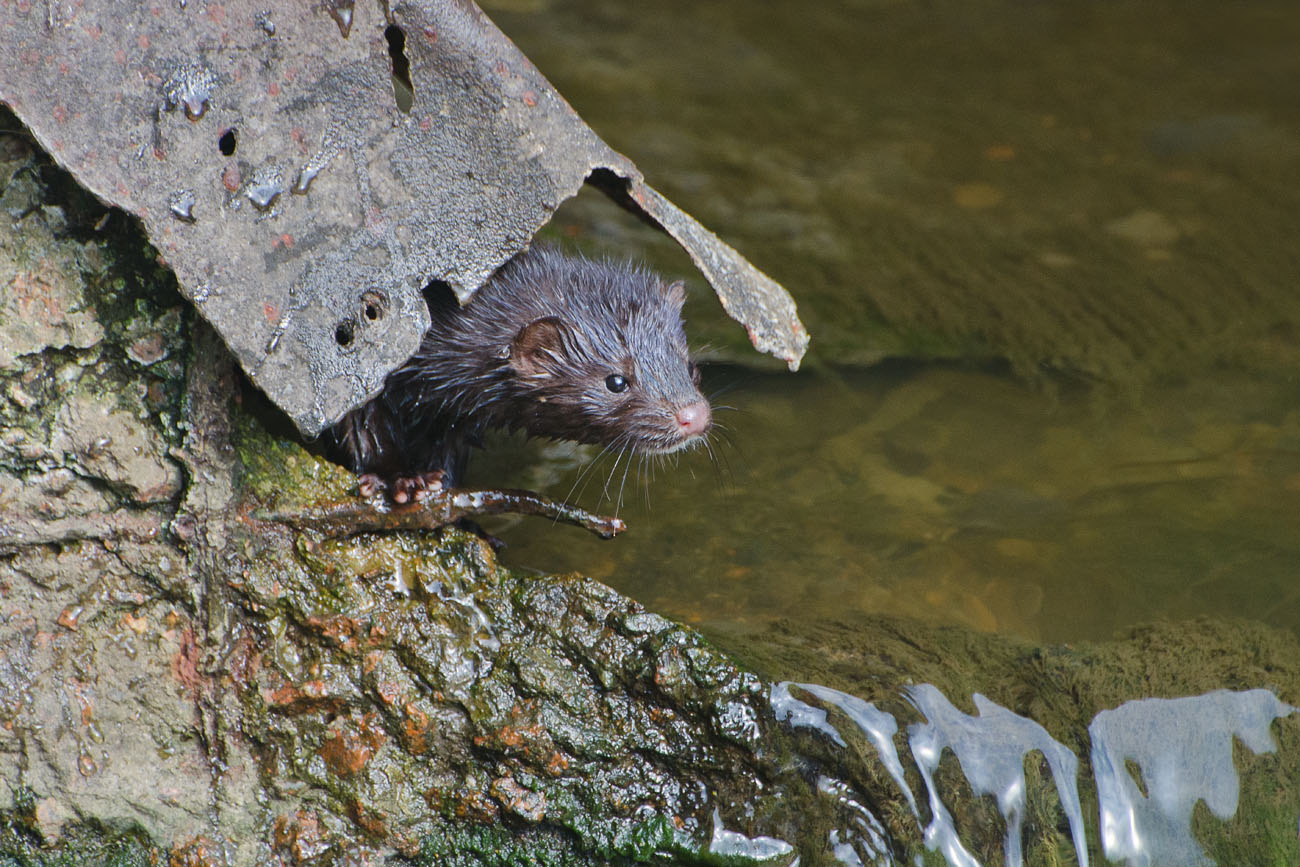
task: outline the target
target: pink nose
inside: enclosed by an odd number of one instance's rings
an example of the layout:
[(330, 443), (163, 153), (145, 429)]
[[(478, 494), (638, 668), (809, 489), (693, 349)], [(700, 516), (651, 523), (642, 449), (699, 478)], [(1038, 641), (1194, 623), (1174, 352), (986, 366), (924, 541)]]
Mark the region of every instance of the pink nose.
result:
[(680, 433), (684, 436), (696, 436), (704, 433), (711, 427), (711, 410), (707, 400), (700, 400), (676, 411), (676, 420), (678, 424)]

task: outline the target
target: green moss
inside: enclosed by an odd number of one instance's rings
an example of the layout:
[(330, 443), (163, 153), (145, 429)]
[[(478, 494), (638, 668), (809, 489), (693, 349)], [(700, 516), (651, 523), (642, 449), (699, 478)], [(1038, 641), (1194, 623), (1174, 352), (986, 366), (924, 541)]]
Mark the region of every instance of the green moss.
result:
[(293, 505), (305, 505), (355, 496), (355, 478), (343, 468), (309, 452), (293, 440), (275, 435), (248, 412), (235, 408), (232, 440), (240, 459), (239, 481), (244, 493), (263, 506), (284, 508)]
[(550, 867), (601, 863), (595, 859), (580, 854), (573, 838), (552, 829), (537, 830), (521, 833), (502, 828), (473, 825), (449, 825), (428, 836), (423, 840), (419, 856), (407, 862), (416, 865), (445, 865), (451, 867)]
[(29, 792), (14, 810), (0, 812), (0, 867), (125, 867), (155, 867), (166, 860), (166, 852), (151, 843), (146, 834), (137, 827), (114, 828), (95, 822), (81, 822), (63, 827), (57, 843), (46, 847), (36, 829), (35, 808)]
[(759, 860), (742, 856), (725, 856), (692, 846), (688, 838), (676, 831), (665, 817), (657, 816), (627, 827), (626, 832), (605, 844), (592, 846), (590, 840), (582, 840), (565, 831), (547, 826), (515, 830), (499, 826), (449, 825), (424, 838), (420, 854), (407, 863), (453, 867), (582, 867), (586, 865), (629, 865), (650, 863), (726, 867), (787, 862), (788, 856), (773, 860)]

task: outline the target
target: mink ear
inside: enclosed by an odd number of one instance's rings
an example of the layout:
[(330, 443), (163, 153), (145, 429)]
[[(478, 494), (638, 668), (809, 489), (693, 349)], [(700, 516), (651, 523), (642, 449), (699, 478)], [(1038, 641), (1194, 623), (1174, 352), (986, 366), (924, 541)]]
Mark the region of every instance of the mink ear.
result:
[(519, 374), (528, 376), (552, 372), (557, 358), (563, 353), (563, 339), (564, 323), (557, 317), (545, 317), (533, 321), (521, 329), (511, 343), (509, 353), (511, 367)]
[(668, 299), (671, 303), (680, 309), (684, 303), (685, 299), (685, 285), (683, 280), (677, 280), (665, 287), (665, 292)]

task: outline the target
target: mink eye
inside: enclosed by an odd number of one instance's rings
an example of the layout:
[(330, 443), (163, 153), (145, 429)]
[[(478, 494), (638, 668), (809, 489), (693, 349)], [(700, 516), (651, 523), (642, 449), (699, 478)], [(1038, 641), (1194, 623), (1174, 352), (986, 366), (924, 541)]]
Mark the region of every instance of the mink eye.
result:
[(605, 378), (605, 383), (609, 391), (617, 394), (626, 391), (629, 386), (627, 379), (622, 374), (611, 374)]

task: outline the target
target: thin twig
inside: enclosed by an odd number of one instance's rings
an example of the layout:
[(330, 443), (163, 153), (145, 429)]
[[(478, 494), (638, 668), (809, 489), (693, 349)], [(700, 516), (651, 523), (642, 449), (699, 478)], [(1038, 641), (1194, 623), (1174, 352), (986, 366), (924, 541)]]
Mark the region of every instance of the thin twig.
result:
[(626, 529), (626, 523), (619, 518), (603, 516), (525, 490), (463, 489), (446, 489), (432, 492), (417, 502), (397, 505), (378, 497), (330, 503), (294, 511), (254, 510), (249, 516), (255, 520), (279, 523), (317, 531), (334, 538), (360, 533), (401, 530), (434, 529), (468, 517), (497, 514), (537, 515), (582, 527), (603, 538), (611, 538)]

